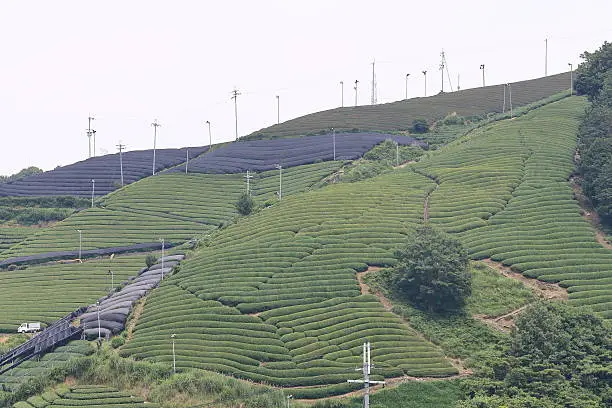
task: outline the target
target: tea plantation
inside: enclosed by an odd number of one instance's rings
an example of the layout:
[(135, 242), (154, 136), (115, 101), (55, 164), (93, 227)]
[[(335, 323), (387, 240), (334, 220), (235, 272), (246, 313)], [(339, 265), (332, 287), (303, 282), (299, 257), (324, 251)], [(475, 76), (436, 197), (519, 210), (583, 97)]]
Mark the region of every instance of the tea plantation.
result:
[(115, 388), (96, 385), (80, 385), (76, 386), (72, 386), (67, 389), (60, 387), (53, 391), (46, 392), (40, 396), (36, 396), (24, 401), (19, 402), (14, 405), (15, 408), (44, 408), (48, 407), (59, 408), (75, 407), (136, 408), (156, 408), (160, 405), (146, 402), (143, 398), (133, 396), (129, 393), (120, 391)]
[(180, 273), (167, 280), (148, 300), (134, 332), (134, 339), (122, 347), (122, 355), (154, 360), (171, 361), (172, 356), (168, 344), (169, 334), (176, 333), (178, 366), (203, 368), (257, 381), (286, 386), (338, 385), (326, 390), (306, 389), (295, 392), (305, 397), (348, 390), (345, 379), (358, 375), (352, 370), (359, 364), (362, 341), (367, 338), (375, 344), (374, 361), (380, 369), (379, 374), (391, 377), (407, 374), (417, 376), (449, 376), (457, 372), (438, 349), (424, 340), (396, 316), (386, 311), (375, 297), (361, 295), (355, 274), (371, 265), (390, 265), (394, 263), (391, 251), (422, 218), (423, 201), (428, 189), (433, 188), (434, 182), (407, 169), (364, 182), (338, 185), (293, 196), (212, 236), (209, 245), (182, 264)]
[(527, 276), (550, 282), (558, 282), (570, 291), (570, 304), (587, 305), (607, 318), (612, 318), (612, 252), (595, 241), (593, 227), (581, 217), (579, 205), (573, 196), (568, 179), (574, 168), (573, 160), (578, 122), (586, 103), (582, 98), (569, 98), (533, 111), (520, 118), (501, 122), (476, 131), (460, 141), (446, 147), (415, 166), (416, 170), (436, 179), (439, 185), (429, 198), (429, 215), (431, 222), (450, 232), (456, 233), (468, 248), (473, 258), (489, 258), (500, 261)]
[[(111, 195), (102, 202), (102, 208), (96, 207), (82, 211), (49, 228), (41, 229), (25, 240), (0, 253), (0, 259), (46, 252), (79, 249), (79, 234), (76, 230), (82, 230), (82, 249), (85, 250), (150, 242), (163, 238), (168, 242), (177, 243), (188, 241), (195, 236), (209, 232), (236, 215), (235, 203), (246, 187), (243, 175), (163, 174), (133, 184)], [(306, 190), (340, 168), (344, 162), (332, 161), (283, 169), (283, 196)], [(279, 181), (279, 171), (273, 170), (253, 175), (251, 181), (254, 198), (261, 202), (274, 197)]]
[(7, 295), (0, 296), (0, 333), (15, 333), (18, 326), (22, 323), (28, 321), (38, 321), (48, 324), (81, 307), (92, 303), (110, 291), (112, 280), (108, 270), (113, 270), (115, 286), (119, 284), (130, 276), (134, 276), (144, 265), (144, 254), (120, 256), (110, 259), (97, 259), (82, 263), (66, 264), (50, 264), (30, 266), (23, 270), (1, 271), (0, 292)]
[[(469, 89), (422, 98), (415, 98), (384, 104), (339, 108), (318, 112), (300, 117), (256, 131), (247, 137), (251, 139), (283, 137), (327, 132), (332, 126), (338, 130), (387, 132), (409, 130), (415, 119), (423, 118), (429, 121), (441, 119), (454, 112), (461, 116), (470, 117), (502, 112), (503, 103), (504, 85), (500, 84), (479, 88)], [(568, 72), (536, 79), (511, 83), (513, 107), (524, 106), (570, 88), (570, 76)]]

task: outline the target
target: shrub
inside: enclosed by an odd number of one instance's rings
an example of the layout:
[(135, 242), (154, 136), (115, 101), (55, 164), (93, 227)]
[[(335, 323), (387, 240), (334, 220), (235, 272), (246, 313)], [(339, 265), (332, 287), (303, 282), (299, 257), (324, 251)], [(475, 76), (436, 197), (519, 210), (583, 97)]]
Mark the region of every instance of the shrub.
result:
[(125, 344), (125, 340), (124, 338), (120, 336), (115, 336), (117, 337), (113, 337), (111, 341), (111, 346), (116, 349), (116, 348), (120, 347)]
[(235, 204), (236, 208), (240, 214), (245, 215), (249, 215), (252, 211), (254, 206), (254, 202), (251, 196), (246, 193), (243, 193)]
[(149, 267), (153, 266), (157, 261), (157, 257), (152, 254), (148, 254), (145, 258), (145, 264)]
[(413, 133), (421, 134), (426, 133), (429, 131), (429, 125), (426, 119), (420, 118), (413, 120), (411, 130), (412, 134)]

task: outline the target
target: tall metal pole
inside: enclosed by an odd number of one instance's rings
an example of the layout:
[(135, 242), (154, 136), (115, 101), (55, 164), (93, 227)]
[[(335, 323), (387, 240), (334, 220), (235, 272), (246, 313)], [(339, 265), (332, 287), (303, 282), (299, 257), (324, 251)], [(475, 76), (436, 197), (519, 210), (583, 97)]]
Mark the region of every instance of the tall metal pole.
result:
[(503, 84), (503, 98), (502, 113), (505, 113), (506, 103), (506, 90), (507, 84)]
[(122, 144), (120, 141), (117, 147), (119, 151), (120, 163), (120, 167), (121, 185), (123, 188), (124, 184), (123, 168), (122, 161), (122, 153), (126, 146)]
[(480, 68), (482, 71), (482, 86), (485, 87), (485, 64), (481, 64), (480, 67)]
[(211, 125), (210, 121), (206, 121), (207, 126), (208, 124), (209, 141), (209, 149), (211, 149), (212, 145), (211, 127)]
[(237, 141), (238, 139), (238, 128), (237, 109), (237, 96), (241, 95), (240, 94), (240, 92), (236, 89), (234, 89), (232, 93), (232, 98), (230, 99), (234, 99), (235, 111), (235, 137)]
[(335, 128), (331, 128), (332, 132), (333, 146), (333, 159), (335, 162), (336, 158), (336, 135)]
[(153, 155), (153, 163), (152, 174), (155, 175), (156, 161), (156, 144), (157, 128), (162, 125), (160, 125), (157, 121), (157, 119), (156, 118), (152, 124), (151, 124), (154, 128), (154, 136)]
[(422, 72), (424, 76), (424, 95), (426, 98), (427, 94), (427, 80), (426, 78), (427, 70), (423, 70)]
[(165, 242), (164, 238), (160, 238), (161, 244), (161, 280), (165, 279), (164, 278), (164, 252)]
[(187, 147), (186, 151), (186, 155), (185, 170), (185, 174), (189, 173), (188, 172), (189, 155), (189, 151)]
[(548, 40), (546, 37), (545, 42), (545, 76), (547, 76), (547, 69), (548, 45)]
[(444, 91), (444, 69), (445, 65), (444, 60), (444, 53), (442, 50), (441, 56), (442, 54), (442, 59), (440, 64), (439, 69), (441, 72), (441, 93), (445, 92)]
[(77, 230), (79, 234), (79, 254), (78, 259), (81, 260), (82, 258), (82, 230)]
[(97, 310), (98, 330), (98, 340), (102, 339), (101, 338), (101, 332), (100, 317), (100, 313), (99, 309), (100, 303), (99, 301), (96, 302)]
[(276, 95), (277, 103), (277, 124), (281, 123), (280, 122), (280, 100), (279, 95)]
[(96, 157), (96, 130), (93, 130), (92, 128), (91, 132), (93, 133), (93, 157)]
[(171, 336), (172, 340), (172, 345), (173, 363), (173, 372), (176, 373), (176, 365), (175, 346), (175, 336), (174, 332)]
[(572, 63), (568, 63), (568, 64), (570, 68), (570, 95), (573, 95), (573, 65)]
[(280, 164), (278, 164), (275, 166), (278, 170), (279, 168), (279, 190), (278, 195), (279, 201), (282, 200), (282, 165)]
[(250, 176), (249, 170), (247, 170), (246, 175), (247, 176), (244, 176), (246, 180), (246, 191), (247, 195), (250, 195), (250, 179), (254, 177), (251, 174)]
[[(87, 133), (89, 140), (89, 157), (92, 157), (91, 142), (91, 138), (93, 134), (91, 127), (91, 121), (96, 119), (93, 117), (89, 116), (88, 119), (88, 126)], [(95, 155), (95, 138), (94, 140), (94, 157)]]
[(375, 60), (373, 60), (372, 65), (372, 87), (371, 104), (374, 105), (377, 103), (377, 94), (376, 87), (375, 68)]
[(406, 73), (405, 82), (405, 99), (408, 99), (408, 79), (410, 75), (409, 72), (407, 75)]
[(512, 119), (513, 115), (512, 98), (511, 85), (509, 82), (507, 85), (509, 93), (509, 101), (511, 117)]
[(93, 179), (91, 180), (92, 184), (92, 189), (91, 204), (92, 209), (94, 206), (95, 187), (95, 179)]
[(359, 105), (358, 104), (358, 85), (359, 81), (357, 80), (355, 80), (355, 84), (354, 88), (355, 94), (355, 106)]
[(344, 107), (344, 82), (342, 81), (340, 81), (341, 89), (341, 107)]
[(396, 166), (399, 166), (399, 144), (396, 140), (395, 145), (396, 143)]

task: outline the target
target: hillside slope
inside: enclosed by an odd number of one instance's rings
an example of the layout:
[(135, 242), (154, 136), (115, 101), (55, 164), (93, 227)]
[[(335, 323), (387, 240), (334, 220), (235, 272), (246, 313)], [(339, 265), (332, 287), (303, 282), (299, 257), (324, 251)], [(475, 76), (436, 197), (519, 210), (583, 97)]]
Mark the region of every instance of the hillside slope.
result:
[[(319, 112), (300, 117), (253, 132), (248, 138), (265, 138), (304, 135), (326, 131), (333, 127), (338, 130), (381, 131), (391, 131), (408, 130), (412, 125), (413, 119), (424, 118), (430, 121), (443, 118), (447, 115), (454, 112), (461, 116), (477, 116), (501, 112), (504, 106), (504, 84), (469, 89), (423, 98), (414, 98), (385, 104), (338, 108)], [(570, 88), (570, 73), (562, 73), (532, 80), (510, 83), (512, 107), (524, 106)], [(506, 111), (510, 106), (510, 89), (506, 93)]]

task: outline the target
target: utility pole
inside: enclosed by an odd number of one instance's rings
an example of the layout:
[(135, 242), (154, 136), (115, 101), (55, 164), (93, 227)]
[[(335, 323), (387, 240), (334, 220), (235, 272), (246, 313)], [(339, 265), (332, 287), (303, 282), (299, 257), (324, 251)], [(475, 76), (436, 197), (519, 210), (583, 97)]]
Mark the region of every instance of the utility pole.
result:
[[(91, 121), (96, 119), (93, 117), (89, 116), (88, 119), (88, 125), (87, 134), (89, 141), (89, 156), (91, 159), (92, 155), (91, 140), (93, 133), (92, 129), (91, 128)], [(95, 154), (95, 139), (94, 141), (94, 156)]]
[(238, 139), (238, 128), (237, 109), (237, 97), (242, 94), (236, 89), (235, 88), (232, 92), (232, 97), (230, 98), (234, 100), (235, 110), (235, 135), (237, 141)]
[(165, 239), (163, 238), (160, 239), (161, 243), (161, 280), (165, 279), (164, 278), (164, 255), (165, 243)]
[(335, 162), (336, 158), (336, 135), (335, 128), (331, 128), (332, 132), (333, 148), (333, 159)]
[(547, 76), (547, 68), (548, 50), (548, 40), (546, 37), (545, 42), (545, 76)]
[(156, 153), (156, 142), (157, 132), (157, 128), (161, 126), (157, 121), (157, 119), (156, 118), (152, 124), (151, 124), (154, 128), (154, 136), (153, 155), (153, 164), (152, 175), (155, 175), (155, 171)]
[(210, 121), (206, 121), (207, 126), (208, 124), (209, 141), (209, 151), (212, 147), (212, 143), (211, 128), (211, 123)]
[(480, 68), (482, 71), (482, 86), (485, 87), (485, 64), (481, 64), (480, 67)]
[(172, 345), (173, 363), (173, 373), (176, 374), (176, 365), (175, 346), (175, 336), (174, 332), (171, 336), (172, 341)]
[(503, 98), (502, 113), (505, 113), (506, 105), (506, 92), (507, 84), (503, 84)]
[(78, 229), (80, 230), (76, 230), (79, 234), (79, 254), (78, 258), (80, 262), (82, 258), (82, 230)]
[(371, 346), (369, 342), (363, 344), (363, 365), (361, 369), (356, 369), (363, 372), (363, 380), (347, 380), (347, 382), (352, 383), (364, 383), (364, 399), (363, 408), (369, 408), (369, 389), (370, 385), (385, 384), (385, 381), (374, 381), (369, 378), (371, 371), (372, 366), (370, 357), (371, 355)]
[(341, 89), (341, 107), (344, 107), (344, 82), (342, 81), (340, 81)]
[(280, 202), (282, 199), (282, 165), (280, 164), (278, 164), (275, 166), (278, 170), (279, 168), (279, 189), (278, 196)]
[(568, 64), (570, 68), (570, 95), (573, 95), (573, 65), (572, 63), (568, 63)]
[(355, 94), (355, 106), (359, 105), (358, 104), (358, 85), (359, 81), (357, 80), (355, 80), (355, 84), (354, 88)]
[(372, 87), (371, 104), (373, 105), (377, 104), (377, 91), (376, 86), (375, 67), (375, 60), (373, 60), (372, 65)]
[(188, 172), (189, 155), (189, 151), (187, 147), (186, 151), (186, 155), (185, 170), (185, 174), (189, 173)]
[(427, 94), (427, 80), (426, 78), (427, 70), (423, 70), (422, 72), (424, 76), (424, 95), (426, 98)]
[(254, 177), (249, 173), (249, 169), (248, 171), (247, 169), (246, 176), (244, 176), (246, 180), (246, 192), (250, 197), (250, 179)]
[(122, 157), (123, 149), (127, 148), (126, 147), (125, 145), (121, 144), (121, 140), (118, 145), (116, 145), (119, 151), (120, 163), (120, 167), (121, 185), (123, 188), (124, 184), (124, 179), (123, 172)]
[(92, 133), (90, 129), (86, 129), (86, 133), (88, 138), (88, 158), (91, 158), (91, 141)]
[(441, 73), (441, 93), (445, 92), (444, 91), (444, 72), (445, 64), (444, 55), (444, 51), (442, 51), (441, 54), (441, 62), (439, 66), (439, 69)]
[(510, 109), (511, 119), (513, 116), (512, 97), (511, 86), (511, 85), (509, 82), (507, 85), (509, 93), (509, 101)]
[(95, 179), (93, 179), (91, 180), (92, 184), (92, 189), (91, 204), (91, 208), (95, 207), (94, 206), (95, 187)]
[(96, 302), (97, 310), (98, 330), (98, 341), (102, 340), (101, 339), (101, 333), (100, 316), (100, 310), (99, 312), (100, 302), (98, 301)]
[(92, 129), (91, 131), (93, 135), (93, 157), (96, 157), (96, 130)]
[(407, 73), (405, 79), (405, 99), (408, 99), (408, 79), (410, 75), (410, 73)]
[(457, 91), (461, 90), (460, 89), (460, 74), (458, 74), (457, 77)]
[(281, 123), (280, 122), (280, 100), (279, 95), (276, 95), (277, 103), (277, 124)]
[(114, 274), (111, 269), (109, 269), (108, 274), (112, 275), (111, 276), (111, 292), (114, 287)]

